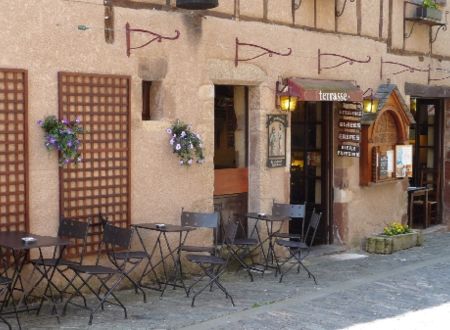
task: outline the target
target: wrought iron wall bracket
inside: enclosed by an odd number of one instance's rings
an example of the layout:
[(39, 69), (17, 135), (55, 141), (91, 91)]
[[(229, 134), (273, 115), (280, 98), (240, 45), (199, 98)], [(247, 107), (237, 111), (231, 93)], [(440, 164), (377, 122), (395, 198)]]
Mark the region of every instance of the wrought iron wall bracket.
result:
[[(336, 17), (338, 17), (342, 16), (345, 11), (345, 10), (347, 3), (348, 0), (343, 0), (345, 1), (344, 2), (341, 10), (338, 10), (337, 7), (337, 1), (336, 4), (336, 9), (335, 13)], [(353, 3), (356, 1), (354, 0), (350, 0), (349, 1)]]
[[(162, 42), (163, 39), (168, 40), (175, 40), (179, 38), (180, 34), (179, 30), (175, 30), (175, 36), (171, 37), (161, 35), (148, 30), (140, 29), (136, 29), (130, 28), (129, 22), (128, 24), (127, 22), (125, 27), (126, 31), (126, 37), (127, 51), (127, 55), (129, 58), (131, 54), (131, 50), (133, 50), (143, 48), (155, 41)], [(140, 33), (149, 34), (152, 38), (148, 41), (138, 46), (134, 47), (131, 46), (131, 34), (132, 32), (136, 32)]]
[[(442, 25), (439, 25), (437, 29), (436, 30), (435, 34), (431, 36), (431, 43), (434, 43), (437, 39), (438, 35), (441, 30), (443, 31), (447, 31), (447, 17), (448, 11), (446, 11), (446, 23)], [(434, 27), (431, 27), (431, 31), (432, 29)]]
[[(235, 52), (235, 66), (237, 67), (239, 62), (251, 61), (251, 60), (267, 55), (270, 57), (274, 56), (272, 55), (285, 56), (290, 56), (292, 53), (292, 49), (288, 47), (288, 51), (284, 53), (274, 51), (267, 48), (255, 44), (238, 42), (240, 41), (237, 37), (236, 39)], [(262, 50), (263, 52), (255, 56), (247, 58), (239, 58), (239, 47), (242, 47), (240, 46), (244, 46), (256, 48)]]
[[(431, 68), (428, 76), (428, 84), (430, 84), (430, 82), (435, 81), (439, 81), (446, 80), (450, 78), (450, 75), (444, 77), (438, 78), (431, 78)], [(439, 69), (440, 68), (436, 69), (436, 71), (445, 71), (447, 74), (448, 72), (447, 70)]]
[[(345, 64), (353, 65), (353, 63), (357, 63), (366, 64), (370, 62), (372, 57), (368, 56), (366, 60), (359, 60), (342, 55), (333, 53), (321, 53), (321, 49), (318, 49), (318, 73), (320, 76), (321, 72), (321, 71), (336, 68), (341, 66)], [(321, 57), (323, 57), (324, 56), (329, 56), (344, 59), (344, 61), (337, 63), (339, 64), (328, 66), (322, 66), (321, 61)]]
[(425, 69), (413, 67), (402, 63), (391, 61), (384, 61), (382, 57), (381, 59), (380, 72), (380, 79), (383, 79), (383, 68), (385, 64), (397, 66), (403, 68), (400, 70), (392, 73), (392, 75), (398, 75), (407, 72), (413, 73), (416, 72), (427, 72), (429, 76), (430, 72), (430, 67), (429, 67)]

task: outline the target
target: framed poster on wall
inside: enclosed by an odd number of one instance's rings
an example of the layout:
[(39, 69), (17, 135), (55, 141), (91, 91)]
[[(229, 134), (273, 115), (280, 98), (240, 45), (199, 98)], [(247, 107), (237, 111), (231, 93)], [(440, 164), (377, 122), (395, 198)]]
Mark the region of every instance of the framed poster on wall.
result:
[(412, 177), (413, 157), (413, 145), (397, 145), (395, 150), (396, 154), (396, 177)]
[(267, 123), (268, 133), (268, 154), (267, 165), (269, 168), (282, 167), (286, 166), (286, 131), (288, 120), (286, 115), (268, 115)]

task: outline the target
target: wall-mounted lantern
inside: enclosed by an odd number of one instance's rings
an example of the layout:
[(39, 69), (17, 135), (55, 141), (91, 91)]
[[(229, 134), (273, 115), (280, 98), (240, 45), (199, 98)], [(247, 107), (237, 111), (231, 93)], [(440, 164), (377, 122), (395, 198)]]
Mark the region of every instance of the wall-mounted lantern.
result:
[(363, 97), (363, 112), (366, 113), (376, 113), (378, 108), (379, 100), (374, 96), (373, 89), (369, 88), (364, 92)]
[(282, 81), (277, 81), (276, 84), (276, 107), (282, 111), (285, 112), (291, 111), (289, 112), (295, 111), (297, 107), (298, 97), (296, 96), (291, 95), (290, 91), (289, 86), (288, 84)]
[(219, 5), (218, 0), (177, 0), (176, 3), (176, 7), (179, 8), (191, 10), (202, 10), (211, 9), (216, 7)]

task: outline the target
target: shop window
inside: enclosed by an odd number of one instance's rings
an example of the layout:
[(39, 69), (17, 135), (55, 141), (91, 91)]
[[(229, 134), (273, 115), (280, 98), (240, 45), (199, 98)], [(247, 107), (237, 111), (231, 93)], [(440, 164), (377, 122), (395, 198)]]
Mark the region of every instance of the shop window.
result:
[(409, 143), (409, 126), (415, 122), (401, 95), (395, 85), (381, 85), (378, 90), (376, 96), (378, 98), (379, 104), (376, 112), (363, 114), (361, 138), (360, 181), (363, 186), (372, 183), (384, 182), (412, 176), (412, 147)]

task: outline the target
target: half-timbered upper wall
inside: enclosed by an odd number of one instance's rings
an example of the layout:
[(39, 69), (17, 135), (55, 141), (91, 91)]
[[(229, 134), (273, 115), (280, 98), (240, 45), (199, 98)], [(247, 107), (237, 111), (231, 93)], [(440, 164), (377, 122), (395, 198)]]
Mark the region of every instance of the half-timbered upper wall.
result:
[[(276, 24), (345, 34), (365, 37), (386, 42), (389, 49), (397, 53), (425, 55), (431, 54), (443, 57), (450, 58), (450, 49), (448, 41), (450, 32), (441, 28), (435, 42), (431, 43), (439, 26), (431, 26), (415, 22), (413, 29), (411, 20), (405, 22), (404, 18), (413, 16), (416, 8), (411, 2), (420, 3), (420, 0), (353, 0), (291, 0), (221, 0), (218, 7), (208, 11), (200, 12), (201, 15), (212, 15), (235, 20), (264, 22), (270, 24)], [(110, 0), (113, 5), (130, 6), (163, 10), (176, 10), (176, 0)], [(446, 22), (445, 13), (449, 8), (449, 3), (442, 8), (444, 15), (443, 22)], [(296, 10), (293, 2), (301, 5)]]

